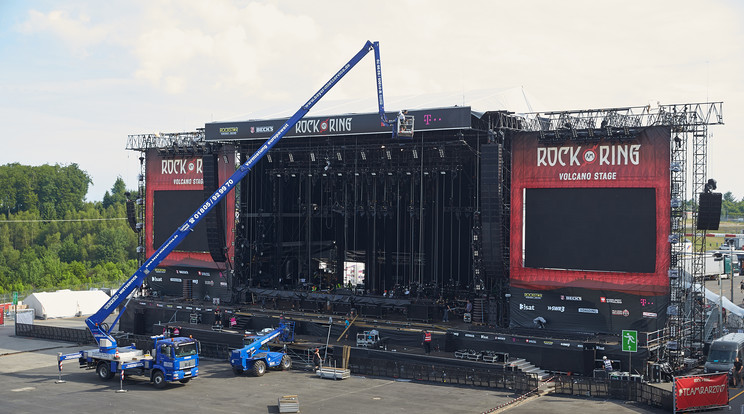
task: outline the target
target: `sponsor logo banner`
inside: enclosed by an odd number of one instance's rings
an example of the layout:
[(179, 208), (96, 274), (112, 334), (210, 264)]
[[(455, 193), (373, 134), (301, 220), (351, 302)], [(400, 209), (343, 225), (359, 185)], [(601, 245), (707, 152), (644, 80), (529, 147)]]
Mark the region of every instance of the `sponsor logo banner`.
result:
[(552, 311), (561, 312), (565, 312), (565, 306), (547, 306), (547, 310)]
[(629, 316), (630, 312), (626, 309), (621, 310), (613, 309), (610, 313), (614, 316), (621, 316), (625, 317)]
[(578, 312), (581, 313), (586, 313), (597, 314), (599, 313), (598, 309), (594, 308), (578, 308)]
[(519, 305), (519, 309), (521, 310), (534, 311), (535, 309), (534, 305), (529, 305), (520, 303)]
[(561, 300), (572, 301), (581, 301), (583, 300), (581, 296), (571, 296), (561, 295)]
[(645, 318), (657, 318), (657, 313), (651, 312), (643, 312), (642, 315)]
[(540, 300), (543, 298), (543, 294), (542, 293), (526, 292), (524, 294), (524, 298), (527, 299)]
[(676, 411), (685, 410), (697, 408), (719, 406), (724, 406), (728, 404), (728, 373), (721, 373), (719, 374), (682, 377), (675, 378), (674, 383)]

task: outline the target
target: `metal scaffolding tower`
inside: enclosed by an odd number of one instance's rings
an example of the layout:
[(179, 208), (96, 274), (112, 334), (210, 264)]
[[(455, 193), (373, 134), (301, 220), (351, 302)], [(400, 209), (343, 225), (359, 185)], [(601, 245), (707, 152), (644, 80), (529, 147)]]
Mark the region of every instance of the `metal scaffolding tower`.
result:
[[(524, 120), (524, 130), (539, 131), (541, 141), (548, 143), (561, 143), (569, 140), (587, 142), (598, 141), (602, 136), (620, 140), (630, 139), (643, 128), (654, 126), (665, 126), (670, 128), (670, 174), (671, 208), (669, 245), (670, 249), (670, 267), (668, 271), (670, 283), (670, 304), (666, 326), (660, 331), (646, 333), (648, 348), (658, 361), (667, 361), (675, 369), (682, 366), (686, 357), (700, 357), (704, 342), (705, 320), (704, 272), (705, 230), (697, 230), (698, 212), (697, 197), (704, 189), (707, 179), (707, 159), (708, 125), (723, 124), (722, 102), (709, 102), (635, 107), (567, 111), (527, 114)], [(684, 253), (684, 233), (692, 234), (692, 253)], [(690, 265), (685, 266), (686, 259)]]

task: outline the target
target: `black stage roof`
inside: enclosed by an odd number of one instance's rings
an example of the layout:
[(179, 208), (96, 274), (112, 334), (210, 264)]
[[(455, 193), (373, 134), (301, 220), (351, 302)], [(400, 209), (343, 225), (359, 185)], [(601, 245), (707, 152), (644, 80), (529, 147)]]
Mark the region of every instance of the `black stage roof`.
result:
[[(302, 118), (284, 137), (299, 137), (374, 134), (390, 132), (391, 127), (383, 125), (378, 112), (373, 113), (362, 113), (316, 116)], [(206, 123), (205, 128), (205, 141), (236, 140), (264, 140), (270, 137), (285, 123), (288, 118), (273, 119)], [(414, 116), (415, 123), (414, 127), (415, 131), (425, 131), (467, 129), (472, 127), (471, 108), (467, 106), (411, 110), (406, 113)], [(398, 113), (386, 113), (387, 118), (394, 120)]]

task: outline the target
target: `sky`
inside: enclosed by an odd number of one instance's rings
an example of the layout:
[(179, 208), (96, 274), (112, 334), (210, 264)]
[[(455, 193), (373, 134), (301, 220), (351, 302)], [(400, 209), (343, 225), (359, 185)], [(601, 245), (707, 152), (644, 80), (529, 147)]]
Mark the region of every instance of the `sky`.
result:
[[(744, 2), (733, 0), (641, 0), (581, 0), (469, 1), (433, 0), (323, 1), (135, 0), (99, 2), (90, 0), (44, 1), (0, 0), (0, 163), (79, 165), (93, 180), (86, 200), (98, 202), (120, 176), (129, 189), (136, 189), (140, 154), (125, 149), (128, 135), (164, 132), (188, 132), (214, 121), (266, 118), (291, 115), (369, 40), (380, 42), (386, 110), (397, 111), (396, 102), (425, 108), (432, 93), (452, 105), (483, 105), (482, 110), (549, 111), (722, 101), (724, 124), (709, 127), (708, 176), (717, 180), (719, 192), (732, 192), (737, 201), (744, 198), (742, 115), (744, 111)], [(374, 64), (370, 54), (322, 100), (337, 113), (376, 111)]]

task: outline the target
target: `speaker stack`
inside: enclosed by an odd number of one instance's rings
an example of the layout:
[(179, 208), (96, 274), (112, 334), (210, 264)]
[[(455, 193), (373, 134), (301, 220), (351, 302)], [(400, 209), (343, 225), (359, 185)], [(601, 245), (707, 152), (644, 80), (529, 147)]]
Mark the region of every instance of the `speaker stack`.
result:
[[(226, 249), (226, 245), (224, 209), (224, 198), (209, 212), (205, 218), (207, 238), (209, 251), (214, 262), (225, 262), (227, 258), (225, 254)], [(203, 157), (204, 198), (208, 200), (220, 185), (218, 170), (219, 154), (205, 154)]]
[(722, 193), (703, 192), (699, 194), (699, 205), (697, 223), (697, 230), (718, 230), (719, 228), (722, 203)]

